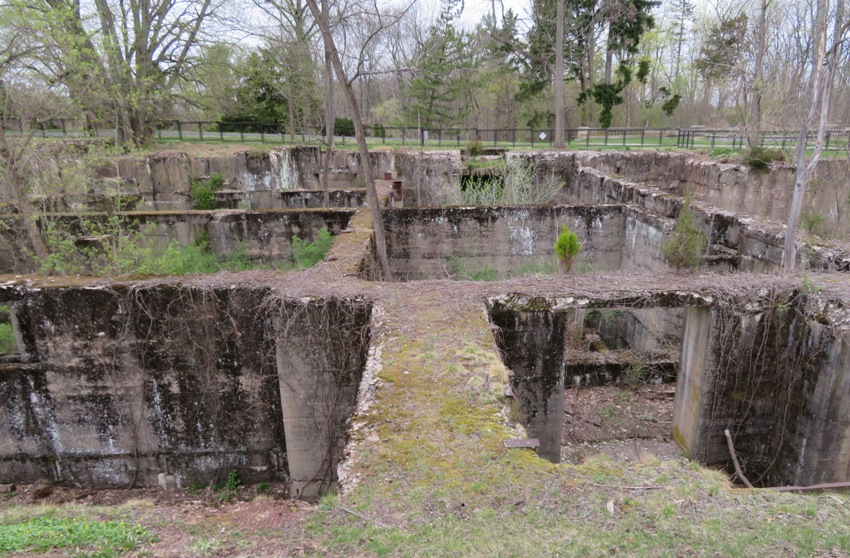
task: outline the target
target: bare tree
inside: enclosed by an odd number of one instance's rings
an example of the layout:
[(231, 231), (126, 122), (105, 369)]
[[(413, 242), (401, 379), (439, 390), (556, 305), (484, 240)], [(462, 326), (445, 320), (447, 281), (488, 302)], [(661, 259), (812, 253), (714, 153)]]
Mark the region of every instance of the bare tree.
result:
[(319, 27), (323, 40), (325, 54), (329, 57), (337, 78), (345, 94), (351, 112), (362, 169), (366, 183), (367, 195), (372, 211), (373, 218), (376, 253), (383, 280), (391, 280), (391, 276), (386, 247), (386, 239), (381, 209), (375, 186), (375, 180), (368, 149), (360, 107), (353, 89), (353, 82), (362, 75), (364, 63), (364, 54), (370, 42), (386, 28), (396, 24), (402, 16), (399, 15), (387, 18), (376, 8), (373, 23), (360, 47), (358, 54), (355, 58), (354, 70), (351, 77), (348, 76), (334, 39), (327, 11), (320, 8), (315, 0), (306, 1)]
[[(796, 239), (803, 202), (807, 186), (815, 170), (822, 153), (828, 120), (835, 70), (843, 50), (842, 46), (847, 37), (848, 22), (844, 21), (844, 0), (836, 0), (831, 41), (827, 36), (827, 23), (832, 0), (817, 0), (813, 33), (816, 49), (811, 71), (807, 100), (809, 109), (801, 121), (796, 150), (796, 162), (797, 166), (794, 192), (786, 230), (783, 255), (784, 269), (788, 273), (796, 268)], [(807, 138), (814, 125), (816, 117), (818, 121), (814, 150), (810, 160), (806, 161)]]

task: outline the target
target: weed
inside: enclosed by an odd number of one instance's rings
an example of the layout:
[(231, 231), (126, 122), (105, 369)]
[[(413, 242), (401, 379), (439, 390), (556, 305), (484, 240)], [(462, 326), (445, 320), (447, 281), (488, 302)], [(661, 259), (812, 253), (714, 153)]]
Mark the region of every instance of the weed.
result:
[(483, 281), (494, 281), (498, 279), (498, 272), (487, 266), (480, 270), (472, 272), (467, 269), (463, 259), (450, 255), (447, 259), (450, 276), (456, 280)]
[(144, 527), (123, 521), (95, 521), (84, 517), (62, 518), (46, 514), (11, 524), (0, 524), (0, 554), (33, 552), (46, 553), (54, 549), (77, 549), (75, 555), (102, 558), (117, 557), (145, 542), (152, 540), (152, 537)]
[(7, 354), (16, 353), (19, 351), (15, 335), (12, 324), (10, 322), (10, 311), (8, 306), (4, 305), (0, 307), (0, 336), (0, 354)]
[(818, 212), (810, 212), (806, 211), (801, 217), (800, 223), (802, 228), (807, 231), (814, 234), (820, 234), (825, 220), (824, 216)]
[(256, 489), (257, 493), (262, 494), (271, 494), (274, 492), (273, 491), (269, 484), (265, 482), (260, 482), (256, 487)]
[(669, 265), (676, 269), (694, 268), (698, 267), (707, 244), (707, 237), (697, 229), (693, 213), (690, 208), (692, 200), (691, 196), (686, 196), (675, 226), (669, 237), (662, 242), (661, 249), (662, 255)]
[(570, 271), (573, 265), (575, 259), (581, 248), (577, 235), (566, 226), (568, 225), (563, 225), (560, 233), (554, 245), (555, 252), (562, 270), (566, 272)]
[(192, 208), (198, 210), (211, 210), (215, 209), (215, 192), (221, 190), (224, 184), (224, 180), (221, 174), (217, 173), (213, 173), (208, 179), (198, 180), (193, 180), (191, 186), (190, 193), (193, 203)]
[(237, 490), (239, 486), (241, 486), (242, 482), (240, 478), (236, 469), (234, 469), (229, 472), (225, 485), (226, 489), (233, 491)]
[(191, 541), (189, 547), (196, 553), (205, 556), (209, 556), (218, 555), (224, 546), (221, 541), (215, 538), (200, 537)]
[(467, 153), (469, 157), (477, 157), (482, 154), (483, 150), (483, 144), (479, 138), (473, 137), (467, 142), (466, 149)]
[(293, 236), (292, 243), (292, 252), (296, 265), (303, 268), (310, 267), (323, 260), (333, 244), (334, 238), (325, 226), (317, 232), (314, 242), (310, 242), (302, 239), (297, 235)]
[(753, 147), (744, 156), (744, 161), (752, 168), (756, 170), (767, 170), (772, 162), (780, 162), (784, 160), (784, 155), (781, 150), (768, 149), (761, 147)]
[(630, 364), (623, 374), (623, 380), (626, 385), (633, 388), (645, 383), (646, 376), (643, 364), (638, 362), (635, 362)]
[(462, 205), (481, 206), (512, 205), (533, 205), (550, 203), (555, 194), (563, 188), (563, 184), (552, 174), (545, 178), (537, 179), (533, 162), (519, 159), (513, 159), (506, 165), (502, 176), (495, 179), (491, 177), (472, 177), (461, 193), (461, 201)]

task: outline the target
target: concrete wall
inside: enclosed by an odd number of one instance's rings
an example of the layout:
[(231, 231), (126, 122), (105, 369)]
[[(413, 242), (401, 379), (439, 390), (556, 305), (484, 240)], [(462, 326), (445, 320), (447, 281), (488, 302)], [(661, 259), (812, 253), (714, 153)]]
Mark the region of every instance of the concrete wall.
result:
[[(607, 173), (642, 183), (678, 195), (688, 191), (700, 202), (713, 205), (721, 209), (754, 215), (782, 223), (787, 221), (795, 180), (795, 166), (775, 164), (766, 170), (757, 170), (743, 164), (733, 164), (682, 154), (644, 151), (579, 154), (581, 164)], [(804, 199), (804, 206), (811, 215), (818, 214), (825, 218), (821, 232), (844, 237), (850, 230), (846, 221), (850, 205), (850, 163), (846, 160), (821, 160)]]
[(537, 438), (540, 443), (538, 454), (555, 463), (560, 462), (564, 411), (565, 358), (567, 326), (573, 311), (515, 311), (494, 306), (490, 312), (490, 319), (499, 329), (496, 338), (506, 366), (510, 369), (513, 392), (521, 409), (524, 424), (531, 438)]
[[(695, 202), (691, 207), (697, 227), (709, 239), (709, 253), (725, 252), (726, 256), (713, 259), (715, 267), (751, 272), (771, 272), (781, 267), (784, 228), (780, 223), (739, 214)], [(564, 171), (565, 188), (556, 198), (557, 203), (607, 203), (628, 204), (636, 210), (642, 210), (659, 220), (676, 218), (682, 206), (682, 197), (652, 186), (606, 175), (611, 166), (605, 162), (610, 158), (616, 161), (623, 153), (576, 155), (576, 167)], [(834, 269), (844, 271), (850, 270), (850, 254), (831, 246), (812, 245), (811, 249), (798, 245), (798, 266), (806, 265), (813, 269)], [(604, 170), (583, 166), (584, 162), (600, 166)], [(636, 162), (647, 162), (638, 157)]]
[[(321, 154), (318, 146), (283, 146), (264, 151), (241, 151), (226, 155), (193, 158), (184, 153), (167, 152), (150, 155), (144, 158), (125, 157), (99, 169), (98, 174), (103, 183), (92, 189), (101, 196), (106, 195), (108, 189), (119, 189), (124, 197), (134, 199), (132, 208), (145, 211), (182, 210), (191, 209), (191, 182), (193, 178), (207, 177), (215, 173), (221, 174), (226, 182), (222, 195), (246, 194), (254, 209), (269, 209), (290, 206), (281, 204), (286, 196), (265, 196), (258, 193), (305, 190), (320, 191)], [(330, 164), (329, 183), (332, 190), (364, 187), (358, 153), (351, 151), (335, 150)], [(91, 209), (98, 197), (65, 196), (50, 200), (49, 205), (58, 211)], [(394, 155), (392, 151), (378, 150), (370, 153), (371, 164), (377, 177), (394, 170)]]
[[(17, 363), (0, 364), (0, 483), (27, 483), (40, 478), (92, 487), (154, 486), (160, 473), (174, 474), (181, 483), (223, 481), (232, 468), (247, 482), (288, 479), (291, 471), (299, 481), (327, 489), (334, 482), (342, 429), (355, 403), (356, 391), (368, 341), (369, 306), (363, 303), (320, 299), (269, 302), (269, 290), (231, 287), (203, 288), (164, 284), (145, 287), (67, 287), (32, 289), (3, 286), (0, 299), (12, 301), (25, 351)], [(331, 410), (322, 406), (332, 399), (339, 402)], [(297, 385), (296, 398), (285, 390)], [(315, 422), (303, 423), (308, 415)]]
[(461, 199), (460, 182), (462, 162), (460, 150), (430, 151), (401, 150), (396, 153), (394, 170), (397, 176), (403, 180), (405, 207), (430, 207), (459, 204)]
[(425, 279), (490, 272), (497, 277), (505, 277), (539, 271), (555, 272), (553, 246), (562, 225), (566, 225), (577, 234), (582, 245), (581, 251), (574, 264), (573, 272), (592, 271), (608, 271), (620, 269), (651, 270), (665, 269), (666, 265), (660, 257), (659, 242), (662, 236), (655, 228), (666, 224), (645, 214), (620, 206), (521, 206), (515, 207), (416, 209), (388, 210), (384, 212), (389, 257), (394, 277), (403, 280)]
[(688, 311), (681, 356), (674, 417), (674, 436), (690, 457), (711, 465), (720, 465), (732, 469), (723, 430), (729, 428), (750, 482), (764, 486), (846, 481), (850, 476), (850, 413), (846, 404), (847, 391), (841, 388), (850, 376), (850, 362), (847, 358), (846, 331), (824, 322), (824, 310), (802, 297), (774, 301), (768, 305), (752, 304), (749, 311), (723, 304), (710, 308), (693, 308)]
[[(294, 235), (311, 242), (318, 231), (325, 226), (334, 235), (346, 228), (355, 210), (351, 209), (326, 210), (322, 209), (303, 210), (233, 211), (142, 212), (130, 212), (116, 213), (132, 225), (147, 227), (145, 237), (163, 248), (174, 239), (184, 246), (193, 244), (202, 239), (208, 239), (211, 251), (223, 260), (230, 256), (237, 248), (244, 247), (250, 259), (286, 264), (293, 263), (291, 246)], [(4, 234), (0, 246), (6, 246), (6, 251), (0, 250), (0, 273), (17, 273), (28, 271), (21, 262), (26, 261), (19, 253), (25, 248), (13, 245), (13, 239)], [(51, 215), (62, 226), (71, 231), (78, 230), (79, 219), (103, 219), (105, 214)]]

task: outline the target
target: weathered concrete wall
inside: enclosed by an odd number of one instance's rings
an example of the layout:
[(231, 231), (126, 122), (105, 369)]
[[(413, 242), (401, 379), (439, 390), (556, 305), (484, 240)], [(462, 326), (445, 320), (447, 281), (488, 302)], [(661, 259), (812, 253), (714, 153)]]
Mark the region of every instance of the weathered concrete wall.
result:
[[(678, 195), (688, 192), (699, 202), (716, 206), (721, 209), (761, 217), (781, 223), (786, 223), (795, 181), (795, 167), (791, 165), (772, 165), (768, 170), (757, 170), (743, 164), (733, 164), (682, 154), (649, 151), (583, 153), (577, 156), (582, 165), (595, 168), (609, 175), (615, 175)], [(846, 218), (850, 209), (850, 164), (845, 160), (821, 160), (818, 165), (813, 181), (807, 190), (804, 205), (809, 215), (820, 215), (824, 219), (819, 231), (844, 238), (850, 231)]]
[(662, 235), (653, 228), (665, 225), (647, 215), (624, 207), (610, 206), (536, 206), (386, 210), (384, 214), (389, 256), (394, 277), (407, 280), (487, 273), (500, 277), (526, 274), (540, 270), (554, 272), (554, 243), (562, 225), (566, 225), (577, 234), (582, 245), (581, 251), (574, 264), (573, 272), (628, 269), (659, 270), (667, 267), (660, 255), (659, 241)]
[(824, 323), (824, 310), (808, 304), (805, 296), (787, 300), (776, 300), (767, 305), (754, 304), (747, 310), (722, 305), (688, 311), (674, 414), (675, 438), (691, 457), (711, 465), (722, 465), (732, 470), (723, 430), (729, 428), (750, 482), (764, 486), (802, 483), (847, 481), (850, 462), (848, 431), (850, 413), (846, 406), (846, 391), (838, 388), (850, 375), (843, 329)]
[[(292, 496), (313, 500), (335, 487), (337, 464), (343, 451), (348, 420), (354, 411), (369, 340), (369, 307), (363, 303), (332, 300), (311, 301), (310, 306), (286, 304), (277, 315), (277, 365), (286, 436)], [(315, 334), (321, 332), (329, 336), (317, 352)]]
[[(768, 272), (781, 268), (784, 228), (781, 224), (764, 219), (753, 218), (695, 203), (691, 206), (697, 228), (706, 235), (709, 241), (709, 252), (718, 253), (721, 249), (727, 254), (714, 263), (721, 269), (730, 268), (751, 272)], [(579, 166), (566, 175), (566, 186), (555, 200), (560, 203), (609, 203), (628, 204), (661, 220), (669, 218), (671, 227), (682, 206), (682, 198), (654, 187), (629, 181), (625, 179), (606, 176), (603, 171), (584, 166)], [(835, 269), (845, 271), (850, 270), (850, 255), (838, 248), (823, 246), (812, 246), (811, 250), (798, 244), (798, 265), (802, 267), (804, 258), (809, 259), (805, 264), (814, 269)], [(595, 154), (602, 162), (605, 155)], [(582, 159), (577, 155), (577, 164), (581, 165)]]
[(512, 373), (511, 382), (514, 394), (522, 410), (524, 424), (530, 437), (539, 439), (539, 455), (555, 463), (560, 462), (564, 409), (565, 358), (567, 327), (572, 311), (516, 311), (495, 306), (490, 311), (490, 319), (499, 329), (496, 338), (506, 365)]
[(277, 376), (273, 358), (273, 332), (268, 331), (265, 314), (256, 311), (265, 296), (265, 291), (197, 290), (165, 286), (133, 290), (93, 288), (27, 290), (14, 307), (23, 326), (30, 365), (8, 365), (0, 375), (0, 454), (2, 482), (31, 482), (39, 478), (96, 487), (105, 486), (155, 485), (157, 473), (178, 474), (184, 482), (209, 481), (235, 467), (247, 479), (285, 479), (287, 468)]
[[(7, 285), (0, 287), (0, 300), (11, 300), (26, 353), (19, 359), (25, 362), (0, 364), (0, 483), (31, 482), (39, 478), (91, 487), (152, 486), (161, 472), (175, 475), (181, 483), (222, 481), (232, 468), (246, 481), (288, 480), (291, 465), (299, 480), (327, 489), (334, 482), (344, 426), (355, 403), (357, 386), (368, 343), (369, 303), (319, 299), (269, 302), (269, 290), (226, 286), (205, 288), (166, 284), (139, 287), (65, 287), (34, 289)], [(314, 430), (302, 417), (314, 419)]]
[[(99, 177), (114, 186), (118, 184), (124, 196), (138, 197), (135, 210), (185, 210), (191, 208), (191, 182), (193, 178), (207, 177), (215, 173), (221, 174), (225, 181), (224, 195), (247, 194), (254, 209), (269, 209), (288, 206), (279, 203), (287, 197), (261, 194), (303, 190), (320, 191), (321, 154), (318, 146), (283, 146), (264, 151), (241, 151), (228, 155), (191, 158), (187, 154), (166, 152), (141, 158), (122, 158), (99, 170)], [(330, 166), (329, 183), (332, 190), (364, 187), (359, 156), (355, 151), (335, 150)], [(394, 152), (378, 149), (370, 153), (371, 164), (377, 178), (394, 171)], [(68, 197), (52, 200), (51, 204), (58, 210), (79, 209), (94, 203), (93, 199)]]
[(461, 199), (460, 180), (462, 168), (461, 154), (459, 150), (435, 151), (424, 151), (402, 150), (395, 153), (395, 173), (403, 182), (405, 207), (429, 207), (459, 204)]
[[(305, 190), (257, 191), (236, 191), (228, 190), (216, 192), (215, 197), (216, 209), (238, 209), (253, 210), (276, 209), (296, 209), (323, 208), (323, 192)], [(329, 191), (329, 208), (354, 208), (366, 206), (366, 189), (340, 190)]]
[[(193, 244), (202, 239), (208, 239), (210, 250), (222, 260), (227, 258), (237, 249), (244, 248), (249, 258), (267, 262), (292, 263), (291, 245), (293, 236), (297, 235), (304, 240), (312, 241), (317, 231), (324, 227), (336, 235), (346, 228), (355, 210), (351, 209), (326, 210), (322, 209), (307, 210), (227, 211), (149, 212), (123, 212), (112, 214), (125, 218), (128, 224), (147, 228), (145, 237), (160, 246), (165, 246), (174, 239), (184, 246)], [(6, 251), (0, 250), (0, 273), (14, 273), (33, 271), (25, 268), (21, 262), (28, 261), (20, 253), (26, 246), (20, 246), (11, 236), (3, 235), (3, 241), (0, 245), (6, 247)], [(80, 219), (103, 219), (105, 214), (61, 215), (52, 215), (60, 225), (72, 231), (79, 230), (78, 224)]]

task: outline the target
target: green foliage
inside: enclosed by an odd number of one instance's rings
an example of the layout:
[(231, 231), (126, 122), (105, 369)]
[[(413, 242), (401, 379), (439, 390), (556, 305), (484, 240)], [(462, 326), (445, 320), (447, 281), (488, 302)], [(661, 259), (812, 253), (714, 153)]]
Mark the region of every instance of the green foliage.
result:
[(767, 170), (772, 162), (780, 162), (784, 160), (784, 154), (779, 150), (765, 148), (756, 146), (750, 149), (744, 157), (744, 161), (752, 168), (758, 170)]
[(436, 127), (460, 126), (469, 112), (471, 104), (465, 101), (472, 95), (476, 85), (476, 65), (471, 46), (472, 36), (459, 27), (457, 23), (463, 8), (463, 0), (442, 0), (440, 16), (430, 28), (415, 65), (417, 69), (403, 93), (407, 99), (406, 120), (409, 126)]
[(466, 147), (466, 151), (468, 156), (473, 158), (481, 155), (483, 151), (483, 144), (481, 140), (477, 137), (473, 137), (468, 140)]
[(820, 234), (823, 225), (825, 221), (824, 215), (816, 211), (811, 212), (807, 211), (801, 217), (801, 221), (800, 221), (802, 228), (808, 232), (815, 234)]
[(472, 272), (468, 270), (463, 260), (452, 255), (447, 258), (449, 273), (452, 278), (456, 280), (483, 281), (494, 281), (498, 279), (498, 271), (486, 266), (481, 270)]
[(517, 158), (512, 160), (505, 168), (501, 178), (483, 177), (472, 177), (461, 192), (461, 204), (475, 206), (516, 205), (533, 205), (550, 203), (552, 199), (563, 187), (563, 183), (557, 180), (554, 174), (537, 179), (533, 162)]
[(350, 118), (335, 118), (334, 125), (334, 135), (339, 136), (355, 136), (355, 129), (353, 120)]
[(334, 238), (325, 226), (316, 233), (315, 240), (311, 242), (306, 241), (295, 235), (292, 240), (292, 254), (297, 266), (302, 268), (311, 267), (323, 259), (333, 245)]
[(229, 472), (225, 485), (228, 490), (234, 491), (239, 488), (242, 484), (242, 482), (236, 469), (234, 469)]
[(151, 534), (143, 527), (122, 521), (96, 521), (85, 518), (61, 518), (43, 515), (12, 524), (0, 524), (0, 556), (9, 553), (52, 553), (56, 549), (75, 549), (75, 556), (94, 558), (107, 558), (116, 557), (136, 548), (139, 544), (152, 540)]
[(72, 225), (61, 226), (54, 221), (45, 221), (44, 234), (49, 253), (47, 257), (37, 260), (41, 273), (48, 275), (71, 275), (80, 274), (98, 276), (109, 276), (133, 274), (173, 275), (217, 272), (221, 270), (242, 271), (262, 267), (262, 263), (250, 260), (245, 244), (240, 241), (228, 258), (222, 261), (210, 251), (207, 239), (201, 239), (193, 245), (183, 246), (177, 241), (173, 240), (164, 245), (158, 243), (155, 228), (151, 225), (140, 228), (136, 222), (128, 221), (117, 215), (110, 215), (99, 219), (83, 219)]
[(0, 307), (0, 354), (8, 354), (17, 353), (19, 350), (12, 324), (10, 322), (10, 311), (8, 306), (4, 305)]
[(215, 210), (215, 192), (220, 191), (224, 184), (224, 180), (221, 174), (217, 173), (213, 173), (208, 179), (200, 180), (193, 180), (190, 191), (193, 202), (192, 208), (196, 210)]
[(697, 268), (700, 264), (701, 258), (707, 246), (707, 237), (697, 229), (693, 213), (690, 208), (692, 200), (688, 195), (685, 200), (674, 228), (669, 237), (662, 242), (661, 249), (662, 255), (667, 263), (675, 269)]
[(568, 273), (571, 269), (575, 259), (580, 251), (581, 245), (576, 234), (567, 227), (567, 225), (563, 225), (560, 233), (554, 245), (555, 252), (562, 269)]

